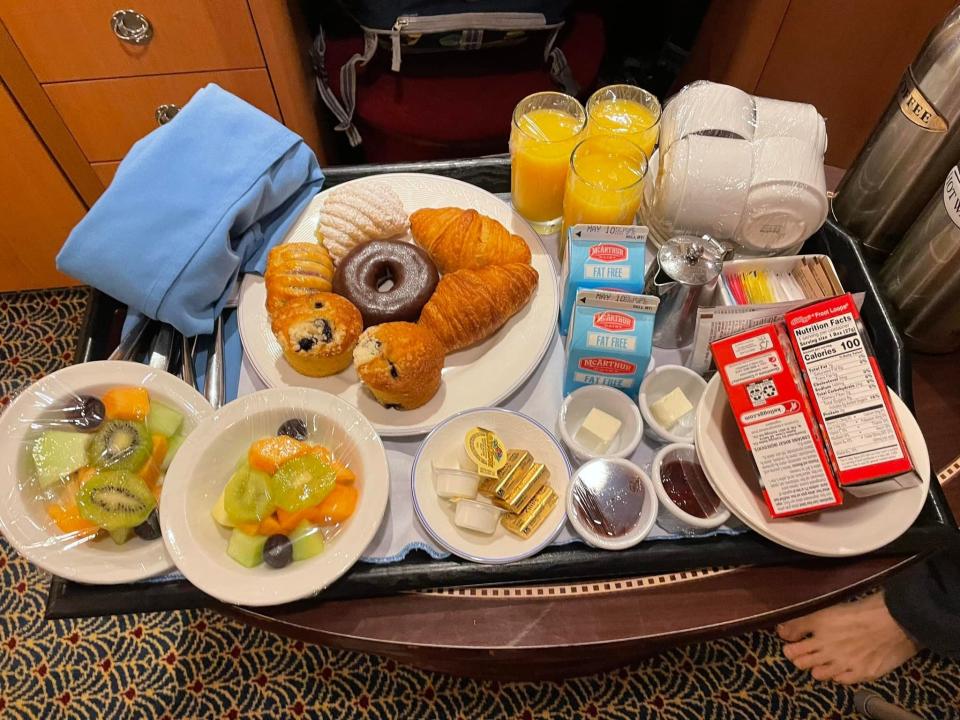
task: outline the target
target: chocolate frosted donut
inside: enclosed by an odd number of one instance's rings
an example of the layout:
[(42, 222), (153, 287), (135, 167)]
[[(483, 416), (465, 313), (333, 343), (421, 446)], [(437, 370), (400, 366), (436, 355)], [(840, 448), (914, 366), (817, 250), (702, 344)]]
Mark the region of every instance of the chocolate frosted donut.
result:
[(422, 309), (433, 293), (439, 280), (438, 270), (425, 251), (410, 243), (391, 240), (379, 240), (365, 243), (354, 248), (338, 263), (333, 280), (333, 291), (349, 300), (360, 310), (364, 327), (397, 321), (416, 322)]

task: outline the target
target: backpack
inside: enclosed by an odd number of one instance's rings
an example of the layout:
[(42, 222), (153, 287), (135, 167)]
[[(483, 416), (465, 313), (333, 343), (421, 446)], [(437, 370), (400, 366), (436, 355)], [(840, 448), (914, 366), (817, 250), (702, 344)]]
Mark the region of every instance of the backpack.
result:
[(554, 43), (564, 24), (564, 13), (573, 0), (340, 0), (343, 7), (363, 30), (364, 50), (352, 56), (340, 69), (341, 98), (337, 96), (329, 84), (325, 63), (326, 40), (321, 26), (311, 51), (319, 94), (338, 122), (334, 129), (344, 133), (353, 148), (363, 141), (352, 120), (356, 104), (356, 72), (373, 58), (379, 47), (391, 53), (391, 71), (400, 72), (404, 55), (476, 50), (497, 47), (507, 47), (528, 42), (543, 41), (543, 61), (549, 64), (551, 77), (567, 94), (576, 95), (579, 90), (563, 53)]

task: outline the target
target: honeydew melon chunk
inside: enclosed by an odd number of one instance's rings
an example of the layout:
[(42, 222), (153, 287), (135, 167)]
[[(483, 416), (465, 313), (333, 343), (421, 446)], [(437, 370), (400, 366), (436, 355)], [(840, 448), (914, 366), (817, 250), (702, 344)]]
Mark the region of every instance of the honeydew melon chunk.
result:
[(146, 423), (151, 433), (161, 434), (169, 438), (177, 434), (183, 422), (183, 414), (164, 404), (155, 401), (150, 404), (150, 411), (148, 415)]
[(289, 536), (292, 545), (294, 561), (309, 559), (322, 553), (325, 548), (325, 542), (321, 528), (303, 520)]
[(185, 436), (181, 435), (175, 435), (168, 439), (168, 447), (167, 452), (161, 464), (161, 469), (166, 471), (171, 463), (174, 456), (185, 440)]
[(227, 528), (233, 528), (234, 524), (230, 519), (226, 512), (224, 504), (224, 494), (222, 491), (211, 511), (211, 514), (215, 522), (221, 526)]
[(258, 566), (263, 562), (263, 550), (267, 537), (260, 535), (250, 535), (238, 529), (234, 529), (230, 538), (227, 550), (227, 554), (238, 563), (246, 567), (251, 568)]
[(91, 436), (77, 432), (49, 430), (42, 433), (34, 440), (31, 453), (37, 480), (42, 489), (46, 490), (60, 483), (77, 470), (87, 465), (87, 449)]

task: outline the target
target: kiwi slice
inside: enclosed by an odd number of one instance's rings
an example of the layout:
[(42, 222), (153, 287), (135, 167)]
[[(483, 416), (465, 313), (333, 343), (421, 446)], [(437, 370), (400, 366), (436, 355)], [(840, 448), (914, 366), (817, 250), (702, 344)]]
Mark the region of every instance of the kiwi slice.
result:
[(227, 519), (233, 524), (257, 523), (273, 510), (274, 506), (269, 489), (269, 475), (261, 471), (251, 468), (245, 462), (232, 475), (223, 492), (224, 509)]
[(128, 420), (112, 420), (104, 423), (93, 437), (88, 448), (88, 459), (91, 465), (100, 468), (115, 470), (137, 471), (142, 467), (150, 456), (152, 451), (152, 438), (144, 423)]
[(270, 490), (276, 505), (291, 513), (320, 503), (332, 490), (335, 484), (335, 470), (316, 456), (303, 456), (284, 463), (270, 479)]
[(131, 472), (123, 470), (99, 470), (80, 487), (76, 500), (80, 516), (112, 533), (125, 528), (133, 528), (145, 521), (156, 506), (156, 499), (144, 480)]

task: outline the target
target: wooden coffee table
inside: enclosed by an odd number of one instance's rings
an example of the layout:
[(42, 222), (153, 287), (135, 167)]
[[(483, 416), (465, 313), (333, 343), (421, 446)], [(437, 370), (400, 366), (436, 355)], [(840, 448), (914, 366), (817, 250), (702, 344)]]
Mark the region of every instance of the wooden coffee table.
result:
[[(957, 529), (940, 487), (934, 482), (929, 500), (918, 522), (904, 536), (880, 553), (848, 560), (812, 559), (785, 551), (750, 534), (732, 539), (715, 538), (707, 544), (686, 541), (646, 543), (627, 567), (622, 561), (611, 578), (570, 580), (550, 567), (550, 552), (542, 553), (537, 584), (505, 567), (497, 569), (465, 563), (455, 569), (473, 585), (425, 591), (395, 566), (369, 569), (358, 595), (356, 578), (347, 593), (335, 585), (317, 599), (257, 611), (220, 605), (179, 578), (115, 587), (81, 586), (53, 578), (47, 609), (47, 617), (66, 617), (212, 606), (240, 620), (280, 634), (333, 647), (377, 653), (415, 666), (449, 673), (506, 680), (566, 677), (609, 669), (670, 646), (714, 638), (764, 626), (832, 602), (879, 583), (886, 576), (941, 546)], [(433, 172), (459, 178), (495, 192), (509, 191), (509, 162), (501, 157), (476, 160), (328, 169), (328, 184), (379, 172)], [(82, 360), (104, 358), (117, 343), (124, 310), (110, 299), (96, 293), (77, 357)], [(886, 368), (889, 383), (911, 404), (910, 362), (895, 333), (896, 361)], [(591, 575), (589, 552), (572, 574), (581, 579)], [(700, 567), (714, 564), (722, 557), (723, 567)], [(934, 459), (944, 452), (931, 448)]]

